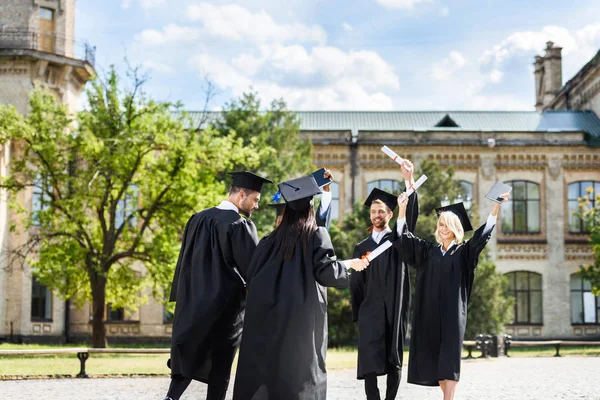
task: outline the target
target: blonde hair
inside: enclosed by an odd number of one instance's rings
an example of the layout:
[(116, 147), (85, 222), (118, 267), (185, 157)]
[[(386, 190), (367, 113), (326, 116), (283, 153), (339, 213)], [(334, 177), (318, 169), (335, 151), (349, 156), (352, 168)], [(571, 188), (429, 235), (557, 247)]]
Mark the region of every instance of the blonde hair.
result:
[(442, 239), (438, 231), (438, 227), (440, 222), (444, 222), (450, 231), (453, 233), (455, 242), (459, 244), (463, 241), (464, 235), (464, 230), (460, 220), (457, 215), (449, 211), (444, 211), (439, 216), (438, 223), (436, 224), (435, 237), (437, 242), (441, 244), (442, 243)]

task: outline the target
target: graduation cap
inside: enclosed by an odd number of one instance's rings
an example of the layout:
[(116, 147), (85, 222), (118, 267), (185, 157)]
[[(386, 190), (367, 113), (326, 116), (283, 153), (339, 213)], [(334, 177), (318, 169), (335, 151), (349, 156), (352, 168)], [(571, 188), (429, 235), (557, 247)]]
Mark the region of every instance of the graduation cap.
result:
[(366, 207), (370, 207), (372, 203), (376, 200), (380, 200), (389, 207), (389, 209), (393, 212), (397, 206), (397, 196), (389, 193), (375, 187), (370, 193), (364, 204)]
[(288, 205), (293, 209), (309, 208), (313, 196), (323, 193), (318, 186), (313, 176), (309, 176), (303, 177), (280, 183), (278, 187), (287, 205)]
[(463, 228), (463, 231), (466, 232), (473, 230), (473, 228), (470, 221), (466, 210), (463, 203), (461, 202), (438, 208), (435, 209), (438, 216), (443, 212), (451, 212), (458, 216)]
[(248, 171), (241, 171), (237, 172), (232, 172), (227, 174), (232, 175), (232, 187), (238, 187), (255, 191), (260, 192), (264, 183), (273, 183), (271, 180), (267, 179)]
[(271, 203), (267, 205), (270, 207), (275, 208), (276, 212), (276, 216), (278, 217), (283, 215), (286, 205), (286, 203)]

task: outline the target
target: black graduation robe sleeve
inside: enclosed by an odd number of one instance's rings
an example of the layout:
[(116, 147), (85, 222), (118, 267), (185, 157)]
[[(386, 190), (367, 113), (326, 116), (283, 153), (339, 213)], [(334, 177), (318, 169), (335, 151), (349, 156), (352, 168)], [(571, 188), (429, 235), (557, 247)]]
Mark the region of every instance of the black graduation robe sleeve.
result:
[(479, 256), (483, 250), (490, 239), (495, 226), (488, 232), (484, 235), (483, 233), (486, 223), (485, 223), (477, 229), (474, 233), (472, 238), (468, 240), (465, 244), (465, 253), (464, 251), (467, 266), (471, 271), (475, 270), (478, 262)]
[(405, 223), (402, 234), (398, 240), (394, 241), (393, 244), (402, 255), (406, 263), (416, 268), (423, 266), (427, 261), (430, 251), (434, 245), (434, 244), (416, 237), (414, 234), (408, 231), (408, 227)]
[(193, 217), (192, 215), (186, 224), (182, 240), (182, 244), (180, 250), (171, 287), (169, 302), (175, 302), (177, 295), (177, 289), (179, 281), (179, 276), (181, 271), (182, 265), (183, 256), (185, 251), (188, 232)]
[(324, 213), (324, 217), (321, 216), (322, 207), (322, 203), (320, 203), (318, 208), (317, 208), (315, 217), (316, 217), (317, 226), (324, 227), (329, 231), (330, 226), (331, 222), (331, 201), (328, 207), (325, 211)]
[(406, 224), (408, 228), (408, 231), (414, 234), (418, 217), (418, 208), (419, 208), (417, 191), (409, 196), (407, 207), (406, 216)]
[(230, 240), (231, 246), (230, 253), (236, 268), (245, 281), (247, 278), (248, 270), (252, 256), (258, 244), (258, 237), (256, 228), (252, 221), (243, 218), (238, 222), (231, 225), (230, 232)]
[[(366, 280), (367, 279), (366, 270), (360, 271), (355, 271), (353, 270), (350, 277), (351, 293), (352, 321), (357, 322), (358, 320), (359, 310), (362, 303), (364, 299), (365, 294)], [(355, 246), (353, 258), (359, 258), (364, 254), (360, 254), (360, 250), (358, 246)]]
[(328, 231), (323, 227), (319, 227), (315, 235), (313, 251), (313, 268), (315, 280), (324, 287), (334, 287), (340, 289), (348, 288), (348, 274), (346, 268), (341, 262), (337, 261)]

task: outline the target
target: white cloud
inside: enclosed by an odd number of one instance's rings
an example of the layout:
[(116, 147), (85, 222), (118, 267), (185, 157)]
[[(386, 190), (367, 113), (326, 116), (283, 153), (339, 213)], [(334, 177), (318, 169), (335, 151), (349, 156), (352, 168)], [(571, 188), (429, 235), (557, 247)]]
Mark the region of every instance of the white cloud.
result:
[(499, 83), (502, 79), (504, 74), (502, 71), (495, 69), (489, 73), (489, 76), (490, 82), (495, 83)]
[(121, 7), (125, 9), (129, 8), (131, 6), (132, 0), (122, 0)]
[(399, 80), (392, 67), (376, 53), (369, 51), (354, 51), (346, 52), (334, 47), (318, 46), (307, 51), (303, 46), (263, 45), (260, 49), (260, 56), (243, 54), (228, 62), (209, 55), (194, 56), (190, 60), (190, 64), (203, 74), (207, 74), (216, 85), (224, 89), (231, 89), (235, 96), (247, 91), (251, 85), (265, 101), (283, 97), (292, 109), (363, 109), (367, 110), (392, 109), (392, 99), (386, 92), (399, 88)]
[(206, 3), (187, 6), (186, 14), (191, 21), (200, 21), (203, 25), (203, 30), (209, 35), (235, 41), (248, 41), (258, 43), (282, 43), (292, 41), (306, 43), (306, 42), (325, 43), (327, 38), (326, 32), (320, 27), (316, 25), (308, 26), (299, 23), (285, 24), (280, 24), (274, 21), (270, 15), (264, 11), (253, 13), (247, 9), (237, 5), (228, 5), (218, 6)]
[(344, 22), (342, 26), (345, 31), (352, 31), (353, 29), (352, 25), (348, 24), (350, 23)]
[(161, 74), (170, 75), (174, 72), (173, 68), (167, 64), (151, 60), (147, 60), (142, 63), (142, 67)]
[(399, 9), (413, 9), (416, 4), (423, 3), (431, 3), (433, 0), (377, 0), (377, 4), (378, 3), (383, 6), (388, 8)]
[(442, 16), (447, 16), (449, 13), (449, 9), (446, 7), (444, 7), (439, 10), (439, 15)]
[(200, 29), (192, 27), (187, 27), (171, 24), (164, 27), (162, 31), (152, 29), (148, 29), (135, 36), (135, 40), (148, 45), (161, 45), (170, 42), (193, 41), (198, 39), (201, 35)]
[(454, 50), (449, 53), (448, 57), (444, 59), (440, 62), (435, 64), (432, 68), (431, 72), (434, 78), (441, 81), (450, 79), (455, 73), (457, 71), (463, 68), (467, 63), (467, 59), (459, 52)]

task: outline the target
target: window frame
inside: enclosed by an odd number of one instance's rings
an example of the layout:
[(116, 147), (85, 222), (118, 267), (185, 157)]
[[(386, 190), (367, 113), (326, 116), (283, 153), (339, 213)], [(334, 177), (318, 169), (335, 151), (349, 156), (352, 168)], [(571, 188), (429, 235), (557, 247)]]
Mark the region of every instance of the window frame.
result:
[[(579, 222), (579, 230), (575, 231), (571, 230), (569, 219), (571, 217), (570, 204), (572, 202), (576, 202), (578, 205), (578, 198), (582, 198), (587, 195), (585, 191), (582, 187), (584, 183), (591, 183), (594, 190), (590, 198), (591, 207), (596, 207), (595, 198), (598, 194), (596, 190), (596, 186), (600, 186), (600, 181), (590, 180), (579, 180), (567, 184), (567, 194), (566, 198), (567, 210), (567, 218), (566, 222), (568, 233), (576, 235), (579, 234), (588, 234), (591, 232), (585, 229), (585, 225), (583, 220), (579, 217), (575, 216)], [(570, 198), (570, 187), (573, 185), (578, 185), (578, 195), (574, 198)]]
[[(586, 290), (584, 287), (584, 279), (581, 277), (579, 271), (570, 275), (569, 283), (570, 293), (569, 299), (571, 312), (571, 326), (579, 326), (583, 325), (590, 326), (596, 326), (600, 325), (600, 296), (595, 296), (595, 322), (585, 322), (585, 309), (584, 294), (592, 292), (591, 288)], [(582, 311), (584, 311), (583, 322), (574, 322), (572, 316), (573, 309), (572, 296), (573, 292), (579, 292), (581, 296)], [(572, 285), (571, 281), (575, 275), (579, 276), (581, 285), (581, 289), (574, 289), (570, 286)]]
[[(393, 190), (390, 192), (393, 194), (398, 194), (404, 191), (404, 183), (399, 181), (395, 179), (377, 179), (367, 182), (367, 194), (371, 192), (374, 188), (378, 188), (382, 190), (384, 190), (385, 189), (381, 189), (381, 182), (392, 182), (397, 184), (398, 186), (398, 190), (397, 192)], [(374, 186), (370, 188), (371, 189), (368, 188), (372, 185)]]
[[(515, 298), (513, 321), (507, 325), (516, 326), (520, 326), (524, 325), (531, 326), (544, 326), (543, 289), (543, 275), (533, 271), (528, 271), (520, 270), (518, 271), (511, 271), (504, 274), (507, 279), (513, 279), (512, 289), (508, 288), (508, 294)], [(541, 311), (541, 322), (531, 322), (531, 292), (540, 293), (542, 299), (540, 313)], [(527, 321), (518, 321), (518, 298), (517, 293), (527, 293)], [(527, 289), (517, 289), (517, 273), (527, 273)], [(531, 289), (531, 279), (532, 273), (540, 277), (540, 289)]]
[[(53, 307), (54, 297), (52, 291), (45, 285), (38, 281), (35, 276), (32, 276), (32, 282), (30, 312), (30, 318), (31, 322), (53, 322)], [(36, 286), (43, 288), (45, 293), (43, 305), (43, 310), (39, 306), (37, 312), (41, 310), (45, 317), (34, 316), (34, 308), (33, 310), (34, 298), (33, 291)], [(46, 315), (46, 303), (48, 300), (50, 304), (49, 307), (49, 316)]]
[[(542, 229), (541, 185), (536, 182), (524, 180), (513, 180), (504, 182), (514, 188), (513, 189), (510, 199), (507, 203), (502, 204), (500, 224), (502, 233), (512, 235), (541, 235)], [(529, 231), (528, 220), (528, 210), (530, 202), (532, 203), (537, 202), (538, 210), (537, 221), (538, 229), (534, 231)], [(524, 201), (524, 212), (525, 230), (516, 230), (516, 214), (515, 205)], [(514, 189), (515, 183), (525, 183), (525, 199), (516, 199), (514, 196)], [(502, 209), (506, 209), (507, 207), (511, 207), (511, 230), (505, 230), (504, 223), (504, 218), (502, 215)], [(529, 191), (528, 189), (529, 185), (537, 185), (538, 199), (529, 199), (528, 196)]]

